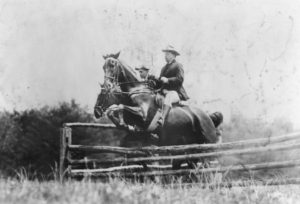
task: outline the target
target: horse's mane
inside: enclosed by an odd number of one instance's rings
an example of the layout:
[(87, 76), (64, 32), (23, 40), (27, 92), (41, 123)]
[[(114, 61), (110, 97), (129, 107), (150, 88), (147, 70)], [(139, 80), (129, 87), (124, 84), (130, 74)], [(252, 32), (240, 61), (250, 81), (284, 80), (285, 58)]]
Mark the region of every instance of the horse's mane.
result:
[(130, 77), (132, 80), (132, 78), (136, 80), (136, 81), (140, 81), (140, 79), (139, 75), (135, 72), (133, 68), (128, 65), (123, 61), (118, 59), (119, 63), (121, 68), (124, 73), (123, 73), (126, 77)]
[(141, 79), (139, 75), (135, 72), (133, 68), (128, 65), (123, 61), (119, 59), (118, 58), (120, 54), (120, 52), (119, 52), (115, 54), (108, 54), (103, 56), (106, 62), (105, 63), (106, 66), (107, 60), (107, 59), (112, 58), (115, 60), (117, 60), (119, 65), (120, 70), (118, 71), (122, 73), (125, 79), (126, 80), (133, 81), (131, 82), (137, 81), (141, 81)]

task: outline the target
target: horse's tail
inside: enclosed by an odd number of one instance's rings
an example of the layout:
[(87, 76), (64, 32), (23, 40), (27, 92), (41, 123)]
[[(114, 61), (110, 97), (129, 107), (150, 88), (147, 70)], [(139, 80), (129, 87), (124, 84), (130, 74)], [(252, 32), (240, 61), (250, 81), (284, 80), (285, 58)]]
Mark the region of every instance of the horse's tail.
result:
[(215, 143), (217, 140), (216, 130), (215, 125), (213, 121), (209, 115), (205, 112), (199, 108), (197, 107), (192, 106), (188, 106), (188, 109), (190, 109), (193, 120), (193, 124), (194, 130), (199, 137), (199, 143)]
[(218, 138), (216, 142), (217, 143), (222, 143), (222, 129), (217, 127), (219, 127), (219, 126), (223, 121), (223, 114), (219, 112), (215, 112), (209, 115), (209, 116), (213, 122), (216, 129), (217, 138)]
[(209, 115), (209, 116), (213, 122), (215, 127), (217, 128), (223, 121), (223, 114), (220, 112), (215, 112)]

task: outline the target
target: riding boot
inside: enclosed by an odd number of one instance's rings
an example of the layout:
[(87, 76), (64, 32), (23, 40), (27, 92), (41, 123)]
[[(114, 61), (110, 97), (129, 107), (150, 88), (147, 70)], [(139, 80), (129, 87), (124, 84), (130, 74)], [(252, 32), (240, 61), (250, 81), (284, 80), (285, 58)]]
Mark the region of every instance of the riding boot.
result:
[(159, 125), (163, 126), (164, 123), (171, 109), (171, 106), (164, 104), (162, 110), (162, 114), (161, 118), (157, 121)]

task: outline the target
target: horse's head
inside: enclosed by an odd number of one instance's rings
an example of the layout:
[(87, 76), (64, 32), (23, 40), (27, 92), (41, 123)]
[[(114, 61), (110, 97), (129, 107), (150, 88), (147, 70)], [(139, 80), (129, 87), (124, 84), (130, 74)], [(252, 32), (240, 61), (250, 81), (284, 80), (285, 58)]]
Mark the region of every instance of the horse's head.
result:
[(119, 87), (115, 86), (107, 86), (107, 84), (100, 84), (101, 90), (99, 94), (98, 95), (96, 103), (94, 107), (94, 114), (96, 118), (102, 117), (104, 112), (112, 105), (115, 104), (120, 104), (122, 100), (122, 95), (120, 91)]
[(131, 67), (125, 64), (118, 59), (120, 52), (116, 54), (112, 54), (104, 56), (105, 62), (103, 66), (104, 74), (104, 83), (101, 87), (101, 91), (98, 96), (96, 104), (94, 108), (94, 113), (96, 118), (101, 117), (108, 107), (114, 104), (127, 104), (132, 102), (130, 96), (139, 94), (139, 97), (134, 97), (137, 99), (133, 101), (135, 101), (142, 97), (145, 92), (150, 94), (152, 93), (148, 86), (145, 82), (139, 80), (139, 77)]
[(120, 52), (116, 54), (111, 54), (103, 56), (103, 57), (105, 60), (105, 62), (103, 66), (104, 76), (104, 84), (111, 88), (114, 84), (118, 83), (120, 75), (121, 67), (120, 68), (120, 63), (118, 59)]
[(120, 52), (116, 53), (118, 54), (112, 54), (104, 56), (102, 57), (106, 60), (103, 66), (104, 74), (104, 82), (107, 86), (112, 87), (115, 85), (120, 85), (122, 91), (129, 91), (130, 89), (131, 88), (136, 86), (135, 82), (139, 82), (140, 79), (136, 72), (129, 66), (125, 64), (118, 59)]

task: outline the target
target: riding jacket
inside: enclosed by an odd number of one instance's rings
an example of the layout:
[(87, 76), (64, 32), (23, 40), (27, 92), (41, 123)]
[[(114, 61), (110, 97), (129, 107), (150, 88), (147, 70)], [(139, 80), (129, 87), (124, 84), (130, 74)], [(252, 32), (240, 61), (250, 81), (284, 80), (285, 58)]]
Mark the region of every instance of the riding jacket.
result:
[(164, 77), (165, 77), (168, 79), (168, 83), (162, 85), (162, 89), (171, 90), (173, 90), (177, 92), (179, 96), (180, 100), (188, 100), (189, 98), (184, 88), (183, 87), (184, 75), (184, 71), (182, 65), (175, 60), (174, 60), (170, 63), (165, 65), (162, 69), (159, 78)]

